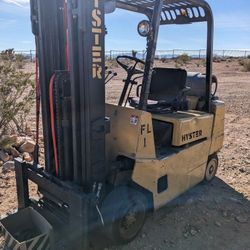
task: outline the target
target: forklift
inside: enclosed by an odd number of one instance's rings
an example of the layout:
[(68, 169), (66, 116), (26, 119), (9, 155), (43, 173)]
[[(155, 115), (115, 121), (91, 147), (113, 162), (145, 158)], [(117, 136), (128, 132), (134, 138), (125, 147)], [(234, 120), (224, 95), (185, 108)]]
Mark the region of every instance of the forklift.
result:
[[(50, 237), (34, 241), (27, 249), (89, 249), (94, 234), (97, 229), (115, 243), (125, 244), (133, 240), (141, 230), (148, 214), (162, 207), (202, 181), (209, 182), (215, 177), (218, 166), (217, 154), (223, 146), (224, 130), (225, 104), (216, 97), (217, 79), (212, 73), (213, 49), (213, 32), (214, 26), (212, 10), (206, 1), (200, 0), (30, 0), (32, 29), (36, 39), (39, 67), (39, 76), (45, 155), (45, 166), (40, 166), (36, 155), (34, 165), (17, 158), (15, 164), (18, 205), (15, 223), (24, 215), (23, 210), (29, 209), (39, 215), (51, 226)], [(138, 34), (146, 38), (147, 45), (145, 61), (133, 56), (119, 56), (115, 59), (127, 76), (123, 83), (123, 88), (119, 101), (116, 105), (105, 103), (105, 83), (110, 73), (105, 66), (105, 15), (113, 13), (117, 8), (143, 14), (146, 18), (138, 24)], [(179, 25), (206, 22), (207, 30), (206, 73), (188, 73), (185, 69), (155, 67), (155, 55), (159, 28), (163, 25)], [(18, 249), (17, 242), (4, 221), (2, 221), (6, 246), (10, 249)], [(31, 199), (29, 192), (29, 180), (38, 186), (39, 199)], [(32, 237), (28, 236), (24, 239), (27, 243)]]

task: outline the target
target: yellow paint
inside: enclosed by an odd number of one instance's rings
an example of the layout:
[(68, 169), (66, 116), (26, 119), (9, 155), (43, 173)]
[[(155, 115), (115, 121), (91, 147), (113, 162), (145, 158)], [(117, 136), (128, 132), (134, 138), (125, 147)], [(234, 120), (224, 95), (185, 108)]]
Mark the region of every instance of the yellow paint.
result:
[[(132, 180), (136, 183), (152, 193), (153, 197), (154, 208), (157, 209), (189, 189), (203, 180), (207, 163), (208, 156), (220, 150), (223, 144), (225, 107), (223, 102), (214, 102), (212, 105), (212, 114), (193, 110), (185, 112), (178, 112), (170, 114), (157, 115), (127, 107), (120, 107), (108, 104), (106, 106), (106, 115), (111, 119), (111, 131), (107, 136), (107, 159), (112, 162), (119, 156), (125, 156), (135, 160), (135, 164), (132, 176)], [(157, 158), (153, 132), (152, 119), (154, 119), (173, 124), (173, 133), (171, 150), (167, 150), (166, 155), (159, 158)], [(158, 184), (158, 179), (167, 175), (168, 189), (158, 194), (157, 182)]]
[(214, 153), (219, 151), (223, 146), (224, 136), (224, 132), (225, 114), (225, 106), (224, 102), (219, 101), (215, 101), (212, 105), (212, 112), (214, 113), (215, 117), (213, 127), (212, 143), (210, 149), (210, 155)]
[(190, 111), (186, 112), (179, 112), (170, 114), (162, 115), (153, 115), (153, 119), (154, 119), (171, 123), (174, 125), (172, 144), (174, 146), (180, 146), (202, 139), (211, 137), (211, 133), (213, 120), (213, 115), (198, 111)]

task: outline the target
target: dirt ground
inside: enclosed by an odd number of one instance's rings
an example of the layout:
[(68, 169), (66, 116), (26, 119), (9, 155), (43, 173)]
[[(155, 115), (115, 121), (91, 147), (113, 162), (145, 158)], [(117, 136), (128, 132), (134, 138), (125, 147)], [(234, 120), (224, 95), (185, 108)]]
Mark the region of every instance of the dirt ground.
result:
[[(201, 249), (240, 250), (250, 250), (250, 73), (244, 72), (237, 59), (214, 63), (214, 74), (219, 78), (219, 84), (218, 95), (226, 104), (226, 115), (225, 140), (224, 147), (219, 155), (220, 165), (216, 179), (211, 184), (201, 184), (186, 193), (149, 217), (140, 235), (131, 243), (125, 246), (113, 246), (109, 249), (127, 250), (132, 249), (174, 249), (179, 250), (188, 249), (197, 250)], [(3, 217), (17, 209), (14, 172), (5, 174), (0, 173), (0, 215)], [(118, 77), (108, 85), (107, 98), (109, 102), (115, 103), (120, 92), (124, 75), (121, 69), (117, 69), (113, 65), (113, 69), (118, 72)], [(201, 61), (192, 61), (186, 65), (187, 71), (204, 72), (204, 67)], [(30, 118), (30, 122), (32, 129), (34, 126), (34, 113)], [(163, 65), (169, 67), (173, 67), (175, 62), (168, 62)], [(26, 65), (26, 70), (33, 70), (35, 65)], [(32, 185), (32, 193), (35, 194), (35, 187)]]

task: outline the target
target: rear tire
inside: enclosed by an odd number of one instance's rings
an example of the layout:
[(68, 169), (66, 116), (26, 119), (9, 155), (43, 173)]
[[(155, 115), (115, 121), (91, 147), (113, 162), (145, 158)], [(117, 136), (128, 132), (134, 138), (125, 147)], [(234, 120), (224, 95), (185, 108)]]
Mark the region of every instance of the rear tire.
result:
[(219, 163), (217, 154), (215, 154), (209, 157), (206, 169), (204, 180), (206, 182), (211, 182), (215, 177), (218, 169), (218, 165)]
[(132, 241), (140, 232), (144, 224), (146, 219), (147, 209), (148, 208), (147, 203), (148, 203), (146, 197), (140, 192), (131, 188), (127, 187), (120, 187), (111, 192), (111, 193), (107, 198), (103, 205), (105, 210), (104, 217), (106, 227), (105, 230), (106, 235), (115, 243), (122, 244), (126, 244)]

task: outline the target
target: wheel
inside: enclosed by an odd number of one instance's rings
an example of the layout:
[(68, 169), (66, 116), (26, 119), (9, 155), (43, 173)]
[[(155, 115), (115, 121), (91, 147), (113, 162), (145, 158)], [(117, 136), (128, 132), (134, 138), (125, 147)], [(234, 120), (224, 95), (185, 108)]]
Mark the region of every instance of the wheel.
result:
[(207, 164), (204, 180), (206, 182), (211, 182), (214, 178), (216, 175), (218, 167), (218, 158), (216, 154), (211, 156), (210, 156)]
[(114, 190), (107, 198), (104, 205), (104, 219), (106, 227), (105, 228), (105, 233), (113, 242), (121, 244), (125, 244), (131, 242), (138, 235), (142, 228), (144, 224), (146, 219), (147, 209), (147, 199), (142, 193), (131, 188), (126, 187), (122, 187)]

